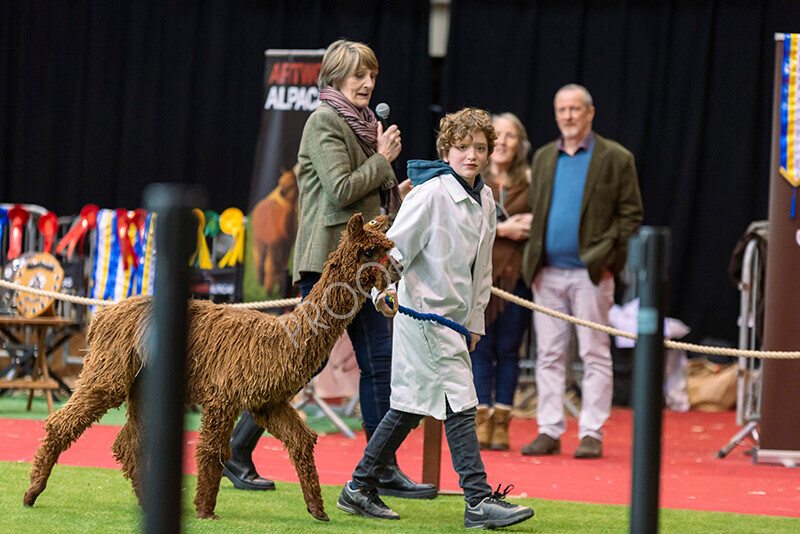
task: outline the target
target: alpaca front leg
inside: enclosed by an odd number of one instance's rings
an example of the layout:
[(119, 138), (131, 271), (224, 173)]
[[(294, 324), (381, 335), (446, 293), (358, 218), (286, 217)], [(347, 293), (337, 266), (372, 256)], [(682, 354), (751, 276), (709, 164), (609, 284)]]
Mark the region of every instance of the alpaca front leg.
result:
[(194, 501), (196, 508), (196, 517), (206, 519), (218, 519), (214, 512), (224, 464), (231, 456), (230, 439), (236, 418), (236, 414), (223, 413), (207, 408), (203, 414), (195, 456), (198, 475), (196, 496)]
[(324, 521), (329, 521), (328, 517), (324, 510), (318, 474), (315, 465), (313, 453), (317, 438), (317, 434), (304, 423), (294, 408), (288, 402), (268, 409), (255, 411), (253, 413), (256, 422), (266, 428), (269, 433), (281, 441), (285, 446), (295, 467), (301, 486), (308, 511), (314, 518)]
[(35, 454), (32, 468), (30, 474), (31, 485), (24, 495), (23, 504), (27, 506), (33, 506), (37, 498), (45, 489), (51, 472), (61, 453), (71, 446), (83, 433), (92, 424), (98, 420), (111, 408), (119, 406), (122, 402), (122, 397), (114, 395), (107, 391), (95, 390), (88, 387), (79, 387), (67, 404), (52, 414), (47, 418), (45, 428), (46, 434)]

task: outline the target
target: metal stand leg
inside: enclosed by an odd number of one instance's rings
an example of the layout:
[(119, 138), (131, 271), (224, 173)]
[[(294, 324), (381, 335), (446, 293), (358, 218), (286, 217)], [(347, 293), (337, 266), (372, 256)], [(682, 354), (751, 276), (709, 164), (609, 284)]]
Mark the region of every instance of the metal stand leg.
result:
[(580, 412), (576, 405), (568, 398), (565, 395), (564, 402), (564, 406), (573, 417), (578, 417), (580, 414)]
[(350, 398), (343, 411), (343, 414), (348, 417), (352, 417), (355, 411), (360, 399), (358, 392)]
[(758, 430), (757, 432), (758, 420), (747, 423), (737, 434), (736, 433), (726, 445), (717, 452), (716, 457), (719, 458), (724, 458), (737, 446), (742, 444), (742, 441), (746, 438), (750, 438), (753, 443), (754, 447), (757, 447), (759, 443)]
[[(754, 461), (760, 444), (758, 429), (760, 420), (762, 383), (760, 371), (756, 367), (756, 360), (740, 357), (738, 361), (737, 378), (737, 386), (736, 423), (742, 427), (716, 455), (717, 458), (725, 458), (736, 446), (741, 444), (746, 437), (753, 442), (753, 448), (746, 453), (753, 455)], [(739, 285), (740, 297), (739, 349), (758, 349), (758, 341), (756, 337), (756, 328), (758, 296), (760, 285), (759, 262), (764, 260), (759, 258), (758, 239), (754, 237), (747, 242), (742, 260), (741, 279)], [(749, 235), (755, 224), (751, 224), (747, 231)]]
[(313, 379), (300, 392), (301, 398), (298, 402), (294, 404), (294, 408), (299, 410), (306, 406), (309, 402), (315, 403), (322, 411), (325, 415), (343, 434), (349, 438), (354, 439), (355, 435), (352, 430), (348, 427), (327, 403), (322, 399), (316, 395), (314, 388)]

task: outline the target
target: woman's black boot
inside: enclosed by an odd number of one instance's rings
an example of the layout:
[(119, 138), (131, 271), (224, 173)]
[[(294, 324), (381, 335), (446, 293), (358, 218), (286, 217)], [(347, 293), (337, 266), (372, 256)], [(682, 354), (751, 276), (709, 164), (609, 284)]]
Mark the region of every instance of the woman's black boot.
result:
[(257, 472), (252, 459), (252, 453), (265, 429), (255, 423), (253, 416), (246, 410), (232, 433), (230, 444), (232, 453), (231, 458), (225, 463), (222, 474), (229, 479), (237, 489), (256, 491), (274, 490), (275, 486), (273, 481), (260, 477)]
[[(380, 476), (377, 488), (379, 495), (391, 496), (395, 497), (411, 499), (432, 499), (438, 496), (438, 489), (432, 484), (419, 484), (410, 479), (406, 474), (402, 472), (397, 462), (396, 455), (393, 454), (385, 469)], [(372, 432), (365, 429), (365, 434), (368, 442), (372, 435)]]

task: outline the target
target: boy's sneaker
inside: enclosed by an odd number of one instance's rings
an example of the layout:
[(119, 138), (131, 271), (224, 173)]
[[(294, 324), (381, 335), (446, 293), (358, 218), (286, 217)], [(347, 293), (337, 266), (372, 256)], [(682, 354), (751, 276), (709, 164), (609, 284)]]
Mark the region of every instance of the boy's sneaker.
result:
[(350, 514), (362, 516), (370, 518), (399, 520), (400, 516), (386, 505), (379, 497), (376, 490), (364, 490), (356, 489), (349, 480), (345, 485), (341, 493), (337, 502), (337, 507), (342, 510)]
[(474, 506), (467, 504), (464, 519), (465, 528), (493, 529), (513, 525), (531, 518), (534, 514), (534, 510), (530, 508), (513, 504), (503, 500), (514, 486), (510, 484), (502, 494), (498, 485), (498, 490)]

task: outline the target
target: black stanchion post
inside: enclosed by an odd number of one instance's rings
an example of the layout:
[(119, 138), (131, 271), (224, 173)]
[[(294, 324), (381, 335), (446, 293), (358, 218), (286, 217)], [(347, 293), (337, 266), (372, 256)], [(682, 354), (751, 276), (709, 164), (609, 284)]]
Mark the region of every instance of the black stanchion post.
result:
[(663, 397), (662, 391), (664, 359), (663, 335), (670, 250), (670, 234), (667, 228), (642, 227), (630, 243), (629, 267), (636, 277), (640, 302), (638, 317), (638, 340), (634, 354), (633, 404), (634, 412), (633, 463), (630, 533), (638, 534), (658, 533), (660, 465)]
[(188, 264), (193, 238), (191, 209), (204, 205), (205, 195), (203, 188), (168, 184), (154, 184), (145, 188), (144, 197), (146, 209), (156, 212), (156, 237), (157, 257), (155, 289), (149, 345), (149, 359), (144, 370), (144, 402), (143, 407), (145, 434), (142, 463), (145, 467), (143, 490), (144, 496), (145, 530), (148, 534), (181, 532), (182, 442), (184, 419), (186, 324), (186, 304), (188, 296)]

